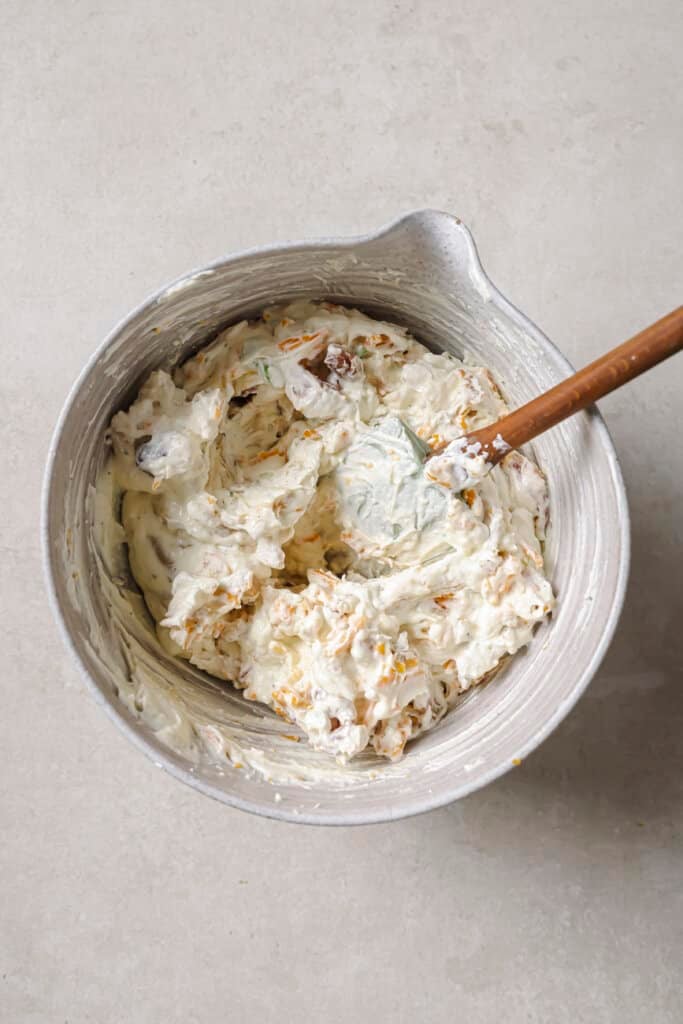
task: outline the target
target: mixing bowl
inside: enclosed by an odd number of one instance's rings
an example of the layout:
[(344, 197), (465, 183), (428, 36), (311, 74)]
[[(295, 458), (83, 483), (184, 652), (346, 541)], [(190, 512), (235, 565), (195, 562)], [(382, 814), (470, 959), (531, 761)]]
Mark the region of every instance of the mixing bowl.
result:
[(390, 763), (368, 753), (344, 767), (290, 737), (293, 729), (268, 710), (245, 700), (238, 691), (163, 653), (129, 575), (116, 522), (116, 499), (98, 483), (107, 454), (106, 431), (113, 413), (129, 404), (151, 369), (176, 365), (228, 324), (257, 314), (267, 304), (305, 295), (358, 306), (369, 313), (404, 325), (428, 347), (470, 356), (493, 371), (511, 405), (519, 405), (567, 376), (572, 367), (542, 333), (498, 292), (482, 270), (470, 232), (452, 215), (428, 210), (407, 215), (374, 234), (347, 239), (327, 239), (260, 248), (224, 258), (179, 279), (144, 302), (114, 329), (88, 363), (66, 402), (50, 449), (44, 494), (43, 533), (49, 586), (56, 617), (95, 697), (131, 741), (177, 778), (224, 802), (257, 813), (299, 822), (337, 824), (378, 822), (428, 810), (468, 794), (521, 762), (566, 715), (594, 674), (608, 646), (620, 612), (628, 570), (629, 537), (627, 503), (615, 453), (603, 421), (596, 411), (575, 416), (538, 439), (532, 451), (548, 478), (552, 511), (545, 559), (559, 602), (551, 621), (541, 625), (528, 649), (512, 658), (486, 686), (470, 691), (437, 727), (412, 743), (400, 763)]

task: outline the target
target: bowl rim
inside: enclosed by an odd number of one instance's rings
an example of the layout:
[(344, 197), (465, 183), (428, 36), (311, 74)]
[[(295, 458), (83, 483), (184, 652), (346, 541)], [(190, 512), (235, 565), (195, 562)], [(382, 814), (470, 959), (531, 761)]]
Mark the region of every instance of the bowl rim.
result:
[[(321, 248), (348, 249), (373, 242), (396, 231), (403, 223), (443, 217), (456, 226), (466, 246), (469, 270), (486, 289), (488, 299), (531, 336), (568, 375), (575, 372), (573, 365), (535, 323), (506, 298), (485, 272), (470, 230), (455, 214), (424, 207), (398, 216), (375, 231), (352, 236), (328, 236), (255, 246), (228, 254), (186, 272), (147, 296), (113, 326), (100, 344), (96, 346), (67, 393), (49, 443), (41, 491), (40, 526), (42, 556), (48, 600), (64, 644), (74, 658), (87, 687), (97, 703), (132, 744), (171, 776), (219, 802), (260, 816), (298, 824), (339, 826), (381, 824), (441, 808), (490, 784), (514, 766), (508, 761), (494, 765), (475, 780), (459, 782), (428, 798), (409, 798), (398, 808), (388, 806), (380, 811), (357, 813), (350, 807), (342, 813), (311, 814), (290, 809), (285, 802), (268, 804), (242, 798), (211, 785), (175, 761), (171, 751), (134, 730), (96, 682), (76, 646), (67, 625), (58, 594), (49, 523), (50, 502), (58, 453), (65, 424), (89, 374), (126, 326), (151, 305), (217, 269), (253, 256), (284, 254), (300, 249)], [(624, 480), (616, 449), (602, 415), (595, 407), (590, 411), (591, 423), (607, 457), (616, 496), (619, 541), (617, 578), (613, 598), (600, 641), (570, 693), (519, 749), (518, 757), (521, 762), (538, 747), (571, 711), (595, 675), (611, 643), (623, 608), (629, 574), (631, 550), (630, 517)]]

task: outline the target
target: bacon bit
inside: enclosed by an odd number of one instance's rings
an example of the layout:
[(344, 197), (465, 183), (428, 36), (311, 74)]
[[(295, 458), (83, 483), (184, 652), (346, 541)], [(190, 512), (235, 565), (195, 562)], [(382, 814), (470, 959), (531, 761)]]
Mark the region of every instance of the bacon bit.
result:
[(489, 580), (485, 580), (482, 586), (482, 590), (488, 602), (494, 606), (499, 606), (502, 596), (509, 592), (515, 584), (515, 577), (511, 574), (505, 576), (505, 579), (497, 586)]
[(387, 393), (387, 389), (379, 378), (375, 376), (370, 374), (366, 374), (366, 378), (368, 382), (377, 392), (380, 397), (384, 397)]
[(357, 376), (361, 370), (361, 364), (359, 358), (351, 354), (346, 350), (337, 345), (335, 346), (330, 345), (324, 359), (325, 365), (332, 371), (342, 378), (347, 377), (352, 378)]
[(302, 336), (300, 337), (290, 337), (278, 343), (278, 347), (283, 351), (292, 351), (306, 344), (306, 339)]
[(249, 464), (259, 463), (274, 457), (279, 457), (286, 458), (286, 453), (278, 449), (272, 449), (269, 451), (259, 453), (254, 457), (248, 460)]
[(367, 341), (373, 344), (377, 348), (385, 346), (388, 344), (391, 344), (391, 340), (388, 335), (383, 333), (381, 334), (375, 334), (367, 336)]
[(471, 428), (471, 425), (468, 421), (474, 417), (476, 417), (478, 413), (476, 409), (466, 409), (464, 413), (459, 417), (459, 423), (460, 427), (464, 432)]
[(476, 492), (472, 489), (468, 489), (463, 492), (463, 496), (466, 503), (470, 508), (472, 507), (476, 498)]
[(301, 538), (302, 543), (311, 543), (321, 538), (319, 533), (314, 533), (306, 537)]
[(328, 648), (328, 653), (335, 657), (350, 650), (353, 637), (353, 633), (347, 629), (345, 637), (335, 648)]
[(441, 608), (445, 608), (448, 603), (453, 597), (453, 593), (449, 592), (438, 596), (433, 599), (436, 604)]
[(354, 702), (356, 711), (356, 724), (363, 724), (367, 717), (370, 709), (370, 703), (368, 699), (363, 697), (357, 697)]
[(332, 573), (327, 570), (323, 569), (316, 569), (311, 571), (311, 575), (319, 577), (326, 581), (330, 581), (336, 585), (339, 579)]
[(502, 395), (500, 390), (497, 384), (490, 371), (488, 369), (484, 371), (484, 375), (486, 378), (491, 388), (494, 393), (498, 398), (502, 399)]
[(322, 337), (322, 332), (320, 331), (311, 334), (304, 334), (300, 336), (294, 336), (284, 339), (278, 343), (278, 348), (283, 351), (292, 351), (300, 347), (305, 344), (309, 343)]

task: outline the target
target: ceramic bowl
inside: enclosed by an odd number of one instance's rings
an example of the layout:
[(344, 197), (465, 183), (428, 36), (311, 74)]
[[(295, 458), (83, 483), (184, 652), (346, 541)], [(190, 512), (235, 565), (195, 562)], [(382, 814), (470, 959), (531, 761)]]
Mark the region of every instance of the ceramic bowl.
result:
[[(494, 372), (511, 406), (519, 405), (566, 377), (573, 368), (541, 331), (501, 295), (483, 271), (469, 230), (452, 215), (428, 210), (407, 215), (372, 235), (268, 246), (224, 258), (187, 275), (150, 297), (113, 330), (85, 367), (65, 405), (50, 449), (44, 495), (43, 528), (47, 573), (55, 614), (95, 697), (130, 740), (175, 777), (224, 802), (256, 813), (306, 823), (347, 824), (386, 821), (437, 807), (474, 791), (521, 762), (562, 720), (588, 684), (607, 649), (620, 612), (628, 572), (629, 538), (627, 503), (617, 459), (605, 425), (596, 410), (573, 417), (537, 440), (532, 452), (549, 479), (551, 523), (546, 549), (547, 567), (559, 600), (552, 620), (541, 625), (528, 648), (511, 659), (487, 686), (472, 690), (435, 728), (409, 745), (402, 761), (392, 764), (367, 753), (346, 768), (284, 735), (292, 731), (268, 710), (248, 702), (237, 691), (162, 653), (150, 624), (130, 609), (137, 601), (126, 575), (103, 550), (102, 538), (117, 510), (94, 489), (106, 455), (105, 432), (114, 412), (129, 404), (151, 369), (175, 366), (228, 324), (258, 313), (265, 305), (299, 296), (330, 299), (403, 324), (429, 348), (469, 354)], [(233, 757), (211, 757), (210, 737), (224, 736)], [(267, 775), (240, 764), (241, 750), (250, 764), (268, 763)]]

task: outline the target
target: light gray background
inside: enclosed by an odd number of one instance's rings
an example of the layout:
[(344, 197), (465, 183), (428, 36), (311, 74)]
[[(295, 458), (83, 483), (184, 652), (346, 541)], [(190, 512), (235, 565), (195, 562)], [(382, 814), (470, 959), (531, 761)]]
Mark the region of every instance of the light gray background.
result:
[(682, 446), (670, 436), (681, 427), (683, 355), (603, 403), (622, 460), (633, 513), (634, 563), (622, 626), (598, 677), (567, 721), (518, 771), (455, 806), (390, 826), (329, 830), (273, 823), (230, 810), (184, 788), (130, 747), (94, 705), (63, 648), (45, 603), (38, 537), (39, 491), (47, 441), (69, 385), (105, 331), (149, 292), (187, 269), (231, 250), (275, 240), (370, 230), (412, 207), (431, 206), (456, 212), (472, 229), (491, 278), (580, 365), (682, 302), (683, 15), (680, 0), (484, 3), (414, 2), (86, 2), (0, 2), (2, 185), (0, 193), (3, 514), (0, 529), (3, 646), (0, 1018), (3, 1022), (280, 1022), (285, 1020), (407, 1022), (671, 1022), (681, 1020), (683, 732)]

